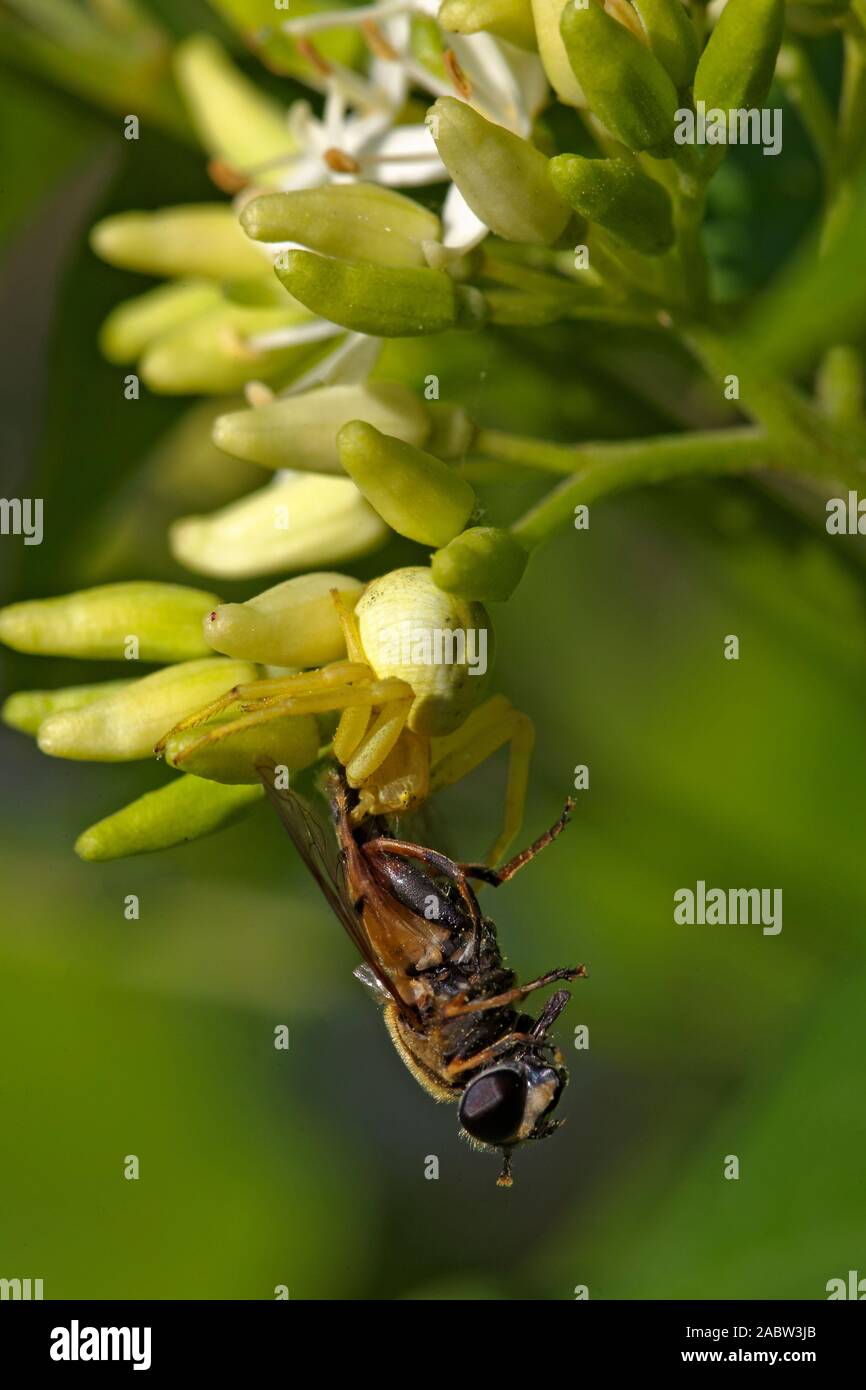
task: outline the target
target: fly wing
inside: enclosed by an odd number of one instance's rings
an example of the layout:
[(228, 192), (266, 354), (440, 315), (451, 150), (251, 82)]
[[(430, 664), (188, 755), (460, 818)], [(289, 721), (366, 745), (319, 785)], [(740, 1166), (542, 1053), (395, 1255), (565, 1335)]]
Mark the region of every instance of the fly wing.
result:
[(302, 860), (312, 874), (327, 901), (376, 979), (405, 1013), (410, 1011), (389, 980), (371, 945), (360, 918), (349, 899), (336, 837), (330, 829), (325, 827), (310, 805), (296, 792), (276, 787), (276, 766), (262, 759), (256, 766), (269, 800), (285, 826)]

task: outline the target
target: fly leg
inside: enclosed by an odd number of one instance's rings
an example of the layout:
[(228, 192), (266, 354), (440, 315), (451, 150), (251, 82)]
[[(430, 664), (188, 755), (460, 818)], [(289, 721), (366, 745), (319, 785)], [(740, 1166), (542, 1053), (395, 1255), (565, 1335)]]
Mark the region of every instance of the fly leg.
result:
[(479, 1052), (467, 1058), (456, 1060), (448, 1064), (445, 1069), (449, 1077), (455, 1076), (464, 1071), (485, 1066), (490, 1062), (494, 1060), (497, 1054), (519, 1043), (531, 1044), (536, 1040), (533, 1033), (519, 1032), (513, 1032), (506, 1035), (493, 1044)]
[(489, 884), (495, 887), (509, 880), (522, 868), (558, 837), (568, 824), (576, 803), (572, 798), (567, 798), (562, 815), (556, 822), (527, 848), (515, 856), (497, 870), (482, 863), (464, 864), (460, 866), (466, 876)]
[(518, 1043), (536, 1044), (540, 1042), (572, 997), (567, 990), (560, 990), (555, 993), (547, 1003), (540, 1017), (529, 1031), (517, 1031), (509, 1033), (488, 1047), (468, 1058), (451, 1062), (446, 1069), (449, 1076), (454, 1076), (463, 1071), (487, 1065), (499, 1053)]
[[(442, 1009), (444, 1017), (462, 1016), (469, 1013), (486, 1011), (492, 1008), (506, 1007), (525, 998), (534, 991), (551, 983), (562, 980), (568, 981), (587, 977), (586, 967), (581, 965), (574, 968), (561, 968), (549, 972), (526, 985), (515, 987), (498, 995), (477, 999), (467, 1002), (463, 1000), (451, 1002)], [(556, 999), (567, 991), (561, 991), (553, 997), (542, 1015), (542, 1020)], [(546, 1025), (548, 1028), (556, 1016), (556, 1012)], [(557, 1009), (557, 1014), (565, 1005), (567, 999)]]

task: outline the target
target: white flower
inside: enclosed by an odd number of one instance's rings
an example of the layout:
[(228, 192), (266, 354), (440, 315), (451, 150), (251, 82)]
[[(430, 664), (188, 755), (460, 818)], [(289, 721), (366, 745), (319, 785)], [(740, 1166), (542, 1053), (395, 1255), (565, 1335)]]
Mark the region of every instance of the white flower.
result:
[[(382, 0), (378, 4), (305, 16), (284, 22), (283, 29), (296, 40), (307, 40), (317, 33), (339, 27), (362, 27), (374, 49), (367, 88), (358, 93), (356, 75), (347, 83), (346, 72), (329, 64), (328, 93), (321, 122), (304, 102), (294, 107), (290, 126), (302, 152), (291, 164), (284, 187), (299, 188), (326, 181), (360, 177), (392, 187), (416, 186), (448, 179), (429, 132), (423, 125), (394, 125), (412, 85), (435, 96), (458, 94), (485, 117), (526, 138), (530, 132), (534, 115), (547, 99), (546, 78), (539, 58), (486, 34), (446, 36), (452, 83), (443, 82), (413, 58), (410, 48), (410, 15), (436, 16), (439, 0)], [(470, 209), (457, 188), (451, 183), (442, 208), (443, 246), (430, 248), (431, 261), (436, 264), (472, 249), (489, 231)], [(346, 110), (361, 98), (370, 109), (366, 115), (352, 115)], [(383, 98), (390, 96), (390, 109), (383, 109)]]

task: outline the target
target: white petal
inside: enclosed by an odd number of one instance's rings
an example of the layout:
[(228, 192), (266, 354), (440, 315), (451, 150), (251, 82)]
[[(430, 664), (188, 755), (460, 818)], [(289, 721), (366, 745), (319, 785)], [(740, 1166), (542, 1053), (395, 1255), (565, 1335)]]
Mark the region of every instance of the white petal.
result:
[[(350, 9), (341, 9), (302, 16), (295, 19), (283, 21), (280, 27), (287, 35), (299, 37), (326, 31), (333, 28), (357, 27), (366, 20), (372, 20), (380, 23), (392, 16), (420, 8), (414, 0), (384, 0), (384, 3), (372, 4)], [(439, 0), (436, 0), (432, 13), (437, 12)]]
[(366, 177), (392, 187), (413, 186), (442, 181), (447, 175), (429, 130), (422, 124), (397, 126), (378, 140), (373, 148), (360, 152)]
[(344, 329), (323, 318), (315, 318), (306, 322), (277, 329), (270, 332), (252, 336), (245, 340), (245, 345), (255, 351), (269, 351), (324, 340), (341, 334)]
[(351, 385), (365, 382), (380, 356), (384, 340), (359, 333), (347, 333), (342, 342), (282, 392), (283, 396), (296, 395), (318, 385)]
[(457, 186), (452, 184), (445, 199), (441, 213), (443, 229), (442, 243), (446, 247), (458, 250), (462, 253), (474, 247), (487, 235), (489, 229), (471, 209)]

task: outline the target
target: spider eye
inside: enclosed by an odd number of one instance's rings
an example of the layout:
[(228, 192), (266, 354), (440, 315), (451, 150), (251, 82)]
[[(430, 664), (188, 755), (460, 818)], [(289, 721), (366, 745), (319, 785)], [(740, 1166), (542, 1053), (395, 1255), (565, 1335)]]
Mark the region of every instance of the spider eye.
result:
[(509, 1068), (500, 1068), (482, 1074), (470, 1083), (462, 1098), (459, 1109), (459, 1118), (464, 1129), (474, 1138), (486, 1144), (495, 1145), (505, 1143), (515, 1135), (523, 1119), (526, 1097), (527, 1083), (525, 1073)]

